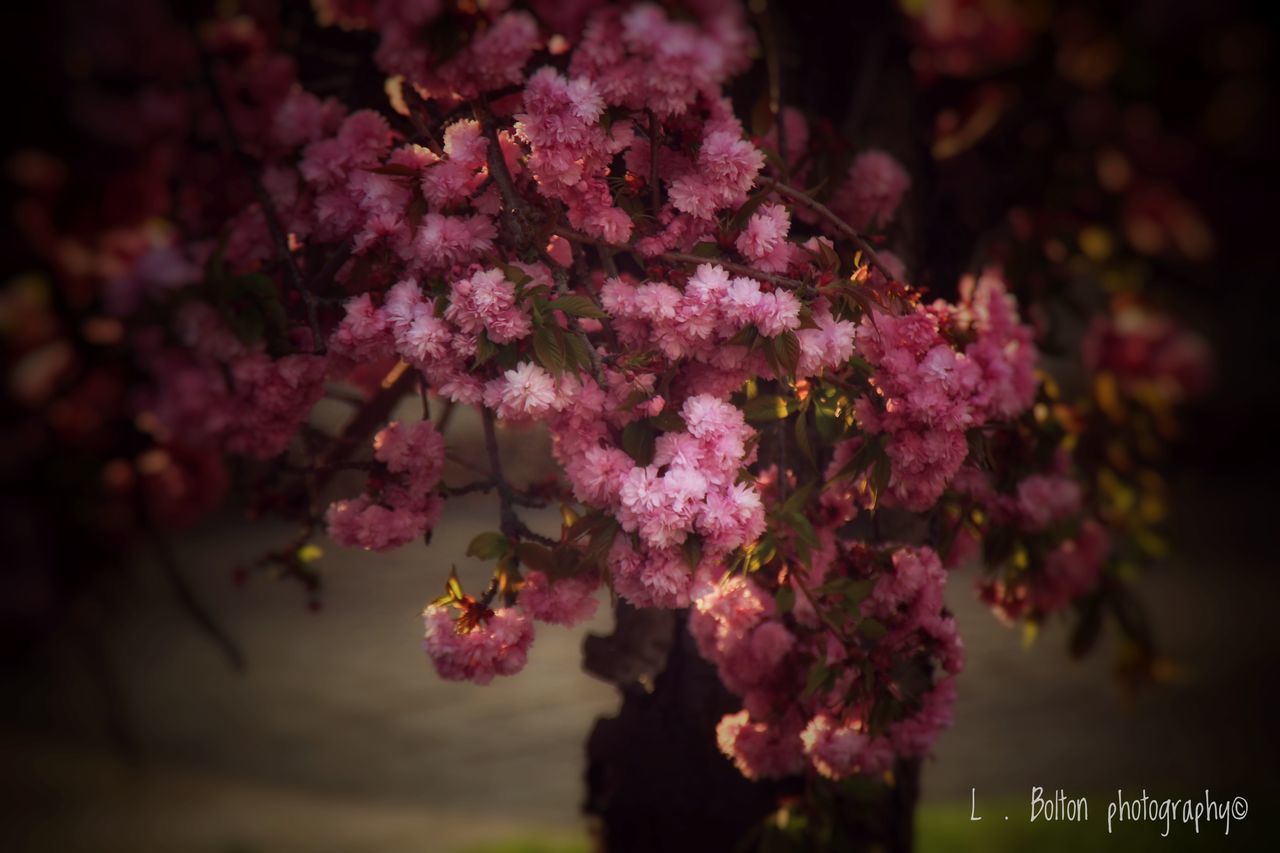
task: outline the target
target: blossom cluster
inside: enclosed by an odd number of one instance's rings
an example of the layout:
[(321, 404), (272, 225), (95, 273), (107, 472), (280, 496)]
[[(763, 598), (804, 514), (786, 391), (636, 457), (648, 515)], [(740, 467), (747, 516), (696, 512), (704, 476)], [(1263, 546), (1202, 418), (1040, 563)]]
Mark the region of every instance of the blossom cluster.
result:
[[(691, 611), (690, 625), (702, 654), (717, 665), (723, 683), (743, 698), (744, 710), (724, 717), (717, 730), (721, 748), (751, 779), (794, 775), (806, 767), (835, 780), (854, 774), (881, 774), (890, 768), (895, 758), (925, 756), (938, 732), (950, 722), (955, 676), (963, 667), (963, 653), (954, 620), (946, 611), (941, 597), (947, 574), (932, 549), (903, 546), (877, 553), (857, 548), (829, 555), (814, 565), (808, 580), (823, 583), (794, 596), (805, 581), (798, 576), (784, 577), (780, 586), (793, 604), (788, 614), (752, 580), (736, 577), (719, 581), (704, 579), (707, 589)], [(848, 616), (848, 635), (820, 619), (818, 608), (833, 605)], [(899, 685), (892, 699), (874, 686), (889, 682)]]
[(330, 536), (341, 545), (379, 551), (400, 547), (424, 535), (439, 518), (443, 503), (436, 491), (442, 472), (444, 457), (444, 439), (429, 420), (409, 424), (393, 422), (376, 434), (374, 441), (374, 459), (385, 468), (385, 475), (378, 478), (377, 487), (353, 499), (336, 501), (327, 509), (326, 522)]
[[(887, 497), (909, 509), (923, 512), (935, 503), (968, 455), (966, 431), (1015, 414), (1030, 406), (1036, 387), (1034, 372), (1036, 353), (1029, 328), (1019, 322), (1015, 307), (998, 275), (989, 273), (962, 286), (962, 301), (956, 306), (941, 304), (899, 315), (877, 314), (864, 317), (857, 336), (857, 351), (874, 369), (870, 380), (877, 395), (858, 399), (858, 416), (867, 433), (887, 435), (886, 451), (893, 467)], [(953, 340), (972, 338), (959, 350), (943, 336), (947, 332)]]
[[(452, 4), (393, 0), (317, 1), (319, 23), (376, 36), (375, 67), (386, 76), (386, 103), (347, 104), (306, 91), (294, 64), (251, 18), (224, 19), (200, 31), (219, 95), (187, 104), (199, 167), (174, 173), (181, 225), (132, 245), (104, 287), (104, 301), (128, 326), (142, 382), (136, 410), (158, 443), (269, 461), (275, 474), (316, 479), (347, 467), (366, 471), (365, 491), (296, 515), (340, 545), (383, 552), (424, 538), (439, 521), (446, 496), (465, 490), (497, 494), (499, 528), (475, 541), (468, 554), (497, 563), (488, 589), (470, 595), (456, 584), (423, 612), (425, 650), (441, 677), (485, 683), (525, 667), (537, 623), (574, 626), (596, 613), (602, 585), (638, 607), (686, 608), (697, 647), (744, 706), (718, 726), (719, 745), (748, 777), (881, 775), (899, 758), (921, 758), (949, 720), (963, 648), (942, 598), (948, 567), (983, 548), (1004, 566), (1010, 540), (1038, 559), (985, 581), (982, 594), (1002, 616), (1042, 618), (1094, 593), (1111, 552), (1107, 533), (1048, 419), (1032, 413), (1041, 385), (1034, 337), (998, 268), (960, 281), (958, 301), (925, 303), (881, 238), (911, 191), (907, 170), (886, 151), (862, 148), (829, 165), (841, 178), (819, 199), (780, 181), (805, 175), (818, 151), (803, 113), (782, 109), (771, 128), (749, 136), (725, 95), (727, 82), (749, 65), (754, 39), (737, 2), (701, 2), (680, 18), (655, 3)], [(1186, 374), (1177, 337), (1121, 317), (1092, 331), (1087, 358), (1127, 382)], [(446, 437), (433, 421), (395, 415), (398, 397), (416, 393), (428, 411), (439, 401), (480, 410), (491, 468), (469, 485), (444, 482)], [(496, 445), (517, 428), (546, 430), (562, 479), (541, 491), (508, 481)], [(905, 545), (854, 528), (880, 511), (914, 514), (947, 540)], [(308, 419), (326, 393), (357, 407), (343, 433), (329, 437)], [(529, 529), (516, 509), (559, 501), (564, 521), (556, 536)], [(984, 453), (1004, 432), (1026, 434), (1036, 453)], [(249, 181), (216, 180), (249, 162)]]

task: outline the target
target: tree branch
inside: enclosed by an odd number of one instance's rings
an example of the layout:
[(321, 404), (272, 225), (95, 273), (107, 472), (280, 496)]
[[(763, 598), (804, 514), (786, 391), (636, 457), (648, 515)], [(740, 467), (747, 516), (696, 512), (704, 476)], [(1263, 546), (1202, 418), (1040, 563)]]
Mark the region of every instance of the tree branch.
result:
[(284, 267), (292, 285), (302, 298), (313, 337), (312, 349), (316, 352), (323, 352), (326, 345), (320, 330), (316, 300), (303, 278), (288, 244), (288, 237), (272, 199), (261, 182), (258, 172), (258, 164), (244, 149), (215, 75), (212, 61), (197, 34), (195, 38), (199, 53), (202, 72), (227, 143), (251, 182), (273, 241), (279, 261)]
[(869, 243), (850, 225), (842, 218), (827, 207), (804, 192), (788, 185), (762, 176), (758, 181), (760, 186), (783, 195), (808, 207), (835, 227), (859, 247), (873, 266), (888, 279), (893, 280), (895, 277), (881, 260)]
[(646, 256), (639, 252), (634, 246), (614, 244), (565, 228), (561, 227), (554, 230), (555, 234), (573, 242), (596, 246), (604, 252), (628, 252), (642, 261), (662, 261), (667, 263), (696, 265), (707, 264), (717, 265), (729, 271), (794, 289), (802, 287), (804, 283), (800, 280), (768, 273), (749, 266), (716, 257), (704, 257), (697, 255), (675, 252), (666, 252), (651, 256)]

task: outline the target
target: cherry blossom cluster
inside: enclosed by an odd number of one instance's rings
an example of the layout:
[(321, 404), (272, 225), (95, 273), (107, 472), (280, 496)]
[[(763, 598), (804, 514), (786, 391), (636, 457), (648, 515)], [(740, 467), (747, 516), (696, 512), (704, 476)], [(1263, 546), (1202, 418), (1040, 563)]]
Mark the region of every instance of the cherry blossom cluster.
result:
[[(896, 756), (925, 756), (938, 732), (949, 724), (954, 695), (954, 678), (963, 666), (963, 653), (954, 620), (946, 611), (941, 598), (947, 575), (937, 555), (929, 548), (901, 547), (874, 552), (863, 547), (837, 548), (833, 543), (828, 553), (816, 558), (805, 580), (786, 571), (773, 597), (747, 578), (701, 579), (706, 588), (691, 611), (690, 625), (702, 654), (717, 665), (723, 683), (743, 698), (744, 710), (724, 717), (717, 730), (721, 748), (751, 779), (799, 774), (806, 766), (836, 780), (854, 774), (880, 774), (890, 768)], [(823, 617), (822, 613), (843, 612), (842, 624)], [(899, 688), (890, 695), (882, 690), (891, 681)]]
[(326, 523), (330, 536), (341, 545), (378, 551), (397, 548), (424, 535), (438, 519), (443, 503), (436, 491), (444, 464), (444, 439), (429, 420), (409, 424), (393, 422), (377, 434), (374, 441), (374, 459), (384, 467), (385, 473), (372, 483), (370, 491), (353, 499), (333, 502), (326, 513)]
[[(449, 495), (477, 490), (498, 496), (497, 529), (474, 539), (468, 555), (496, 563), (487, 589), (465, 592), (455, 578), (423, 614), (425, 651), (442, 678), (485, 683), (525, 667), (537, 622), (568, 627), (594, 616), (604, 587), (638, 607), (686, 608), (697, 647), (744, 706), (718, 726), (720, 748), (752, 779), (812, 772), (828, 778), (884, 774), (898, 758), (921, 758), (949, 720), (963, 648), (942, 596), (949, 568), (980, 552), (997, 571), (983, 580), (982, 595), (1004, 618), (1044, 618), (1092, 596), (1112, 555), (1104, 514), (1094, 511), (1041, 376), (1034, 336), (998, 267), (960, 282), (957, 302), (924, 302), (885, 243), (912, 186), (906, 169), (886, 150), (850, 147), (819, 199), (798, 188), (812, 166), (809, 122), (797, 109), (781, 110), (767, 130), (749, 136), (725, 94), (728, 81), (749, 66), (755, 38), (737, 2), (700, 2), (684, 17), (653, 3), (451, 3), (408, 0), (324, 0), (315, 4), (321, 25), (373, 33), (386, 102), (348, 105), (304, 90), (294, 64), (250, 18), (221, 19), (199, 30), (212, 90), (186, 104), (194, 168), (173, 173), (179, 199), (174, 225), (136, 242), (104, 285), (104, 300), (128, 325), (142, 381), (136, 411), (159, 444), (256, 459), (280, 481), (302, 472), (306, 534), (323, 529), (336, 544), (378, 552), (407, 546), (431, 532)], [(1186, 341), (1121, 314), (1092, 330), (1086, 358), (1130, 384), (1182, 374)], [(433, 422), (394, 416), (397, 400), (479, 409), (490, 463), (473, 484), (445, 483), (446, 434)], [(508, 481), (496, 445), (519, 428), (547, 431), (562, 478), (543, 492)], [(366, 473), (363, 493), (317, 504), (311, 485), (347, 466)], [(345, 431), (329, 437), (308, 420), (326, 393), (357, 407)], [(895, 540), (872, 531), (879, 512), (914, 518), (929, 536)], [(560, 530), (531, 530), (516, 508), (560, 503)]]

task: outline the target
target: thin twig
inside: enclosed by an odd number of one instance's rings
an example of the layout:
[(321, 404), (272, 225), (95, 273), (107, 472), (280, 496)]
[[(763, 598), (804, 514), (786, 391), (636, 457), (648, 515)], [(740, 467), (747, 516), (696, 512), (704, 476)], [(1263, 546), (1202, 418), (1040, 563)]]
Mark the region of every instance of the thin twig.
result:
[(501, 462), (496, 432), (494, 414), (489, 408), (481, 408), (485, 442), (491, 469), (491, 476), (499, 497), (500, 529), (503, 535), (512, 540), (526, 539), (551, 547), (559, 544), (554, 540), (532, 531), (519, 517), (514, 508), (520, 502), (521, 497), (506, 479)]
[(781, 58), (777, 40), (776, 28), (767, 9), (757, 14), (757, 24), (762, 36), (768, 79), (769, 106), (776, 131), (782, 173), (784, 180), (789, 180), (788, 155), (786, 141), (785, 123), (783, 119)]
[(196, 39), (203, 75), (227, 142), (252, 184), (278, 256), (286, 271), (292, 285), (302, 297), (313, 339), (313, 351), (324, 352), (324, 341), (320, 330), (316, 300), (304, 281), (288, 243), (288, 237), (271, 197), (262, 183), (258, 171), (258, 164), (244, 149), (215, 75), (212, 61), (197, 34)]
[(453, 486), (441, 485), (441, 492), (447, 497), (455, 497), (478, 492), (488, 492), (493, 490), (498, 485), (492, 480), (480, 480), (460, 486)]
[(183, 608), (216, 645), (233, 669), (242, 672), (245, 668), (245, 658), (239, 646), (206, 608), (189, 584), (167, 539), (157, 531), (153, 531), (152, 540), (159, 564), (176, 597)]
[(659, 125), (657, 115), (650, 109), (648, 113), (648, 124), (650, 151), (650, 175), (651, 213), (657, 218), (661, 209), (661, 197), (658, 179), (659, 144)]
[(609, 243), (572, 230), (561, 227), (556, 229), (554, 233), (570, 241), (596, 246), (604, 252), (626, 252), (634, 255), (642, 261), (661, 261), (669, 263), (698, 265), (711, 264), (720, 266), (726, 270), (793, 289), (803, 286), (803, 282), (797, 279), (771, 274), (755, 268), (720, 258), (673, 252), (667, 252), (648, 257), (639, 252), (634, 246)]
[(894, 280), (894, 276), (861, 234), (838, 215), (803, 191), (769, 178), (762, 177), (758, 179), (760, 186), (788, 197), (808, 207), (829, 222), (857, 245), (875, 268), (881, 272), (887, 279)]

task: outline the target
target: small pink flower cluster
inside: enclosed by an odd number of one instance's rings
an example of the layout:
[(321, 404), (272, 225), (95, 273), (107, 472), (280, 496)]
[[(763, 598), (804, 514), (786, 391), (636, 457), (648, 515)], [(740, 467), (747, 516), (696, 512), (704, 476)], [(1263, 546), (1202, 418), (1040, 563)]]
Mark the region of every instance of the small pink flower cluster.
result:
[(659, 4), (641, 3), (628, 7), (605, 5), (592, 15), (572, 56), (570, 73), (593, 80), (606, 103), (638, 111), (650, 110), (661, 119), (681, 115), (699, 98), (718, 99), (724, 81), (747, 66), (753, 39), (741, 7), (737, 3), (715, 2), (694, 5), (698, 20), (672, 20)]
[(1209, 385), (1212, 368), (1208, 345), (1201, 336), (1183, 327), (1173, 318), (1138, 303), (1121, 303), (1113, 307), (1113, 312), (1094, 317), (1082, 346), (1084, 363), (1093, 372), (1110, 374), (1130, 393), (1151, 393), (1158, 398), (1176, 402), (1188, 399), (1204, 392)]
[(836, 190), (831, 202), (831, 208), (858, 230), (863, 230), (872, 227), (883, 228), (891, 223), (904, 195), (910, 186), (910, 177), (901, 164), (889, 154), (873, 148), (858, 155), (850, 167), (846, 179)]
[(638, 348), (654, 347), (669, 359), (688, 359), (698, 363), (690, 384), (703, 392), (716, 393), (737, 389), (747, 377), (769, 373), (763, 354), (729, 343), (744, 327), (753, 326), (765, 337), (775, 337), (789, 331), (795, 332), (801, 349), (797, 375), (810, 376), (845, 362), (853, 352), (854, 324), (834, 318), (820, 301), (814, 311), (812, 328), (801, 328), (801, 304), (794, 294), (782, 288), (768, 289), (757, 280), (741, 276), (733, 278), (719, 265), (703, 264), (689, 277), (682, 290), (667, 282), (646, 282), (636, 286), (620, 278), (607, 279), (600, 295), (603, 308), (613, 317), (615, 330), (625, 345)]
[(552, 582), (545, 573), (536, 570), (526, 573), (519, 592), (519, 606), (534, 619), (546, 623), (571, 627), (592, 618), (598, 607), (597, 592), (600, 586), (600, 576), (592, 571)]
[[(381, 67), (390, 75), (400, 76), (430, 97), (451, 103), (522, 82), (524, 68), (540, 41), (538, 25), (532, 15), (523, 11), (508, 11), (508, 3), (476, 4), (474, 14), (456, 13), (446, 21), (437, 21), (445, 12), (444, 4), (435, 0), (378, 0), (365, 16), (348, 15), (344, 21), (350, 29), (357, 23), (371, 23), (381, 38), (375, 57)], [(434, 23), (457, 38), (464, 33), (470, 36), (450, 56), (437, 56), (422, 37), (423, 31)]]
[(528, 169), (543, 193), (564, 203), (570, 224), (591, 235), (613, 242), (626, 242), (631, 236), (632, 224), (630, 216), (615, 205), (606, 179), (611, 159), (631, 143), (633, 135), (629, 121), (618, 122), (606, 130), (600, 123), (605, 104), (595, 83), (587, 77), (566, 78), (551, 68), (542, 68), (529, 79), (523, 94), (523, 112), (516, 116), (518, 137), (530, 146)]
[[(721, 748), (749, 778), (766, 778), (797, 773), (807, 764), (823, 775), (837, 780), (855, 774), (880, 774), (889, 768), (896, 757), (924, 757), (941, 729), (949, 726), (955, 676), (963, 666), (963, 653), (954, 620), (944, 609), (942, 594), (946, 574), (936, 554), (928, 548), (901, 547), (889, 553), (890, 569), (880, 573), (872, 567), (873, 587), (860, 607), (861, 617), (879, 627), (874, 640), (848, 641), (821, 622), (807, 600), (795, 604), (793, 629), (776, 610), (773, 600), (746, 578), (707, 579), (690, 616), (690, 628), (704, 657), (715, 663), (726, 686), (743, 696), (744, 710), (724, 717), (717, 730)], [(864, 685), (869, 670), (877, 685), (899, 678), (905, 665), (928, 679), (935, 666), (943, 675), (913, 697), (900, 695), (900, 706), (883, 722), (871, 722), (878, 703), (888, 700)], [(827, 686), (797, 703), (796, 698), (807, 667), (828, 666), (832, 674)], [(851, 557), (847, 564), (853, 571), (865, 571), (864, 558)], [(828, 594), (820, 590), (808, 592), (821, 606)], [(828, 575), (825, 589), (839, 589)]]
[[(929, 309), (917, 308), (901, 315), (878, 313), (865, 315), (857, 335), (858, 352), (876, 369), (871, 380), (880, 399), (862, 397), (856, 402), (860, 426), (869, 434), (888, 434), (886, 450), (893, 465), (888, 498), (910, 510), (923, 512), (935, 503), (968, 454), (965, 431), (994, 419), (1009, 417), (1029, 406), (1035, 391), (1034, 367), (1036, 356), (1029, 328), (1019, 323), (1013, 303), (997, 276), (987, 275), (968, 291), (957, 309), (940, 303)], [(973, 339), (960, 351), (947, 341), (942, 332), (943, 323)]]
[(326, 359), (299, 354), (272, 359), (261, 343), (247, 348), (234, 337), (212, 308), (194, 302), (180, 315), (179, 326), (189, 348), (144, 345), (143, 360), (153, 379), (153, 385), (140, 401), (140, 409), (154, 417), (163, 435), (179, 440), (188, 446), (219, 449), (232, 454), (266, 459), (282, 453), (324, 390)]
[(397, 421), (390, 424), (376, 435), (374, 441), (374, 458), (385, 467), (387, 479), (379, 479), (374, 489), (353, 499), (336, 501), (328, 508), (325, 518), (329, 534), (340, 545), (378, 551), (396, 548), (424, 535), (438, 520), (443, 503), (436, 491), (444, 465), (444, 440), (430, 420), (407, 424)]
[(470, 625), (455, 616), (448, 605), (430, 605), (423, 613), (424, 629), (424, 648), (441, 679), (459, 681), (464, 680), (487, 685), (495, 675), (514, 675), (521, 671), (527, 663), (528, 650), (534, 638), (534, 627), (528, 616), (516, 608), (503, 608), (483, 614)]
[(1105, 527), (1092, 518), (1086, 518), (1080, 525), (1078, 534), (1059, 543), (1046, 556), (1042, 565), (1035, 570), (1012, 579), (998, 577), (983, 581), (979, 587), (980, 597), (1002, 621), (1011, 624), (1026, 616), (1040, 618), (1064, 610), (1075, 601), (1097, 590), (1102, 569), (1111, 551), (1111, 538)]
[(606, 558), (616, 591), (638, 606), (688, 606), (692, 581), (691, 568), (680, 547), (692, 534), (701, 538), (702, 564), (717, 565), (730, 551), (756, 539), (765, 529), (764, 509), (758, 493), (750, 484), (737, 482), (739, 471), (753, 460), (746, 447), (754, 433), (735, 406), (707, 395), (690, 396), (679, 410), (687, 429), (658, 435), (652, 463), (642, 467), (609, 441), (606, 431), (598, 427), (591, 438), (578, 429), (555, 429), (556, 448), (577, 497), (614, 515), (623, 530), (631, 536), (618, 536)]

